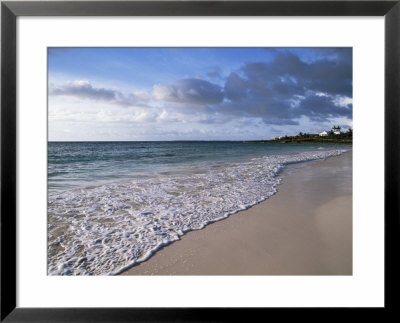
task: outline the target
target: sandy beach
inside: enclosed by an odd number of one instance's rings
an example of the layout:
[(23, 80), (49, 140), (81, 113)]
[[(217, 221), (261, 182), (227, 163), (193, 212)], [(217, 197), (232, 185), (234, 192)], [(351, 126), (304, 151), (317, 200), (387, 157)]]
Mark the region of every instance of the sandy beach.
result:
[(121, 275), (352, 275), (352, 152), (348, 152), (343, 155), (312, 163), (290, 166), (280, 175), (283, 179), (277, 193), (269, 199), (249, 209), (232, 215), (227, 219), (211, 224), (200, 230), (188, 232), (180, 240), (161, 249), (148, 260), (126, 271)]

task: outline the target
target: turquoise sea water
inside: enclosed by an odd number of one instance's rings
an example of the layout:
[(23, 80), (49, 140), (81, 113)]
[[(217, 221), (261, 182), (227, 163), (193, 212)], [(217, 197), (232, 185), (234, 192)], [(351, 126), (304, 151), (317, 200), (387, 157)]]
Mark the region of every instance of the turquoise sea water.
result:
[(53, 275), (99, 275), (116, 274), (137, 263), (146, 260), (161, 247), (178, 239), (187, 231), (200, 229), (209, 223), (222, 219), (238, 211), (245, 209), (266, 199), (277, 192), (281, 179), (277, 175), (286, 165), (327, 158), (345, 152), (350, 146), (252, 143), (236, 142), (207, 142), (186, 141), (182, 142), (48, 142), (48, 274)]
[(48, 142), (48, 186), (50, 194), (75, 188), (91, 187), (97, 185), (129, 179), (142, 178), (150, 178), (161, 174), (203, 171), (211, 162), (220, 165), (243, 161), (256, 157), (281, 154), (290, 154), (308, 151), (328, 150), (337, 148), (342, 149), (344, 145), (320, 145), (300, 144), (296, 145), (284, 144), (252, 143), (221, 141), (206, 142), (202, 141), (176, 141), (172, 142)]

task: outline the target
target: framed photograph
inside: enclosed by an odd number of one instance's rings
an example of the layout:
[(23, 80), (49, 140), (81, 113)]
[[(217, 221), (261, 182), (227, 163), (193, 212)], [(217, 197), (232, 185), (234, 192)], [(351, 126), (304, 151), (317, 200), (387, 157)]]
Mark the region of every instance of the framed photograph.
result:
[(1, 8), (2, 38), (1, 127), (1, 320), (6, 322), (33, 321), (76, 322), (90, 321), (210, 321), (236, 321), (239, 313), (248, 316), (273, 308), (375, 308), (377, 316), (396, 307), (392, 292), (398, 287), (396, 256), (398, 251), (399, 104), (399, 1), (147, 1), (39, 2), (3, 1)]

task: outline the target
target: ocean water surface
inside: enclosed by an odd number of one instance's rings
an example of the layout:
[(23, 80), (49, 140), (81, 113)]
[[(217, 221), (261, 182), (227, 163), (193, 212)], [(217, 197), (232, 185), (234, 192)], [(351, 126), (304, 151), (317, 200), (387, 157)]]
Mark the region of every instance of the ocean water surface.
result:
[(117, 274), (135, 264), (147, 259), (161, 247), (179, 239), (185, 232), (198, 229), (258, 203), (275, 194), (282, 179), (278, 174), (286, 165), (318, 160), (342, 154), (351, 147), (340, 145), (302, 145), (232, 142), (177, 141), (173, 142), (48, 142), (48, 275), (110, 275)]

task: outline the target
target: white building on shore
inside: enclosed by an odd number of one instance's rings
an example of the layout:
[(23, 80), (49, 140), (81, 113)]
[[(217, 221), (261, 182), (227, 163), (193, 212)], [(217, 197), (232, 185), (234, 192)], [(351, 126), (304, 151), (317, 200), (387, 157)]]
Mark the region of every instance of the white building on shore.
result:
[(320, 137), (324, 136), (328, 136), (328, 133), (326, 131), (322, 131), (324, 132), (319, 133), (319, 136), (322, 136)]

